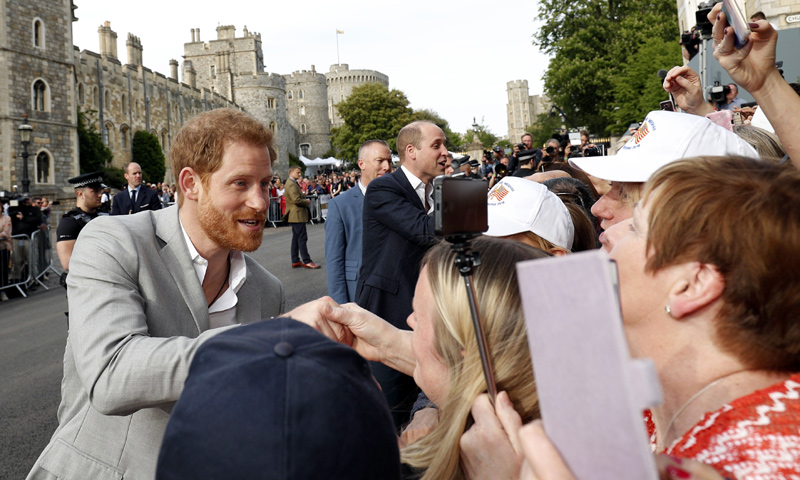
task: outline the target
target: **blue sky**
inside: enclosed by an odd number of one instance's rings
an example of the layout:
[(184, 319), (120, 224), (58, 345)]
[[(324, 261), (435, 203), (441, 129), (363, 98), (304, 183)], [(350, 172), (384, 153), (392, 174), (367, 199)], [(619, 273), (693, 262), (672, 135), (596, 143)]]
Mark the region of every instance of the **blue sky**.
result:
[(502, 0), (490, 3), (411, 0), (391, 3), (362, 0), (339, 2), (312, 0), (301, 2), (259, 2), (244, 0), (174, 2), (150, 0), (139, 0), (133, 4), (95, 0), (75, 0), (77, 21), (73, 25), (74, 42), (79, 48), (97, 52), (99, 48), (97, 29), (107, 20), (118, 35), (118, 55), (123, 62), (127, 61), (125, 42), (129, 32), (141, 38), (145, 66), (165, 74), (169, 73), (169, 60), (173, 58), (182, 62), (183, 44), (191, 40), (190, 28), (200, 28), (202, 41), (216, 40), (216, 26), (235, 25), (239, 37), (245, 25), (252, 32), (261, 32), (266, 71), (285, 74), (315, 66), (322, 74), (337, 62), (336, 29), (345, 31), (339, 38), (339, 58), (351, 68), (373, 69), (389, 75), (390, 87), (404, 91), (414, 109), (429, 108), (448, 120), (453, 130), (463, 133), (471, 125), (474, 117), (499, 137), (507, 134), (506, 107), (506, 81), (528, 79), (531, 94), (542, 93), (541, 77), (547, 67), (547, 59), (530, 41), (535, 28), (536, 2), (520, 0)]

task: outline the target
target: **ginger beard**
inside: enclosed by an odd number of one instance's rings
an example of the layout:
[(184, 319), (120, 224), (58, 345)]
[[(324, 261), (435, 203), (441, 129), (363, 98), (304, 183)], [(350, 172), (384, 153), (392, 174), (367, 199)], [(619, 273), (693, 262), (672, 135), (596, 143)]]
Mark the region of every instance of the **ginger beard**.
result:
[[(224, 249), (251, 252), (259, 248), (263, 237), (263, 231), (266, 220), (266, 212), (258, 212), (250, 208), (244, 208), (233, 214), (227, 214), (215, 206), (211, 199), (211, 195), (202, 195), (198, 202), (198, 221), (206, 236), (218, 246)], [(240, 220), (256, 220), (260, 228), (256, 231), (249, 231), (239, 226)]]

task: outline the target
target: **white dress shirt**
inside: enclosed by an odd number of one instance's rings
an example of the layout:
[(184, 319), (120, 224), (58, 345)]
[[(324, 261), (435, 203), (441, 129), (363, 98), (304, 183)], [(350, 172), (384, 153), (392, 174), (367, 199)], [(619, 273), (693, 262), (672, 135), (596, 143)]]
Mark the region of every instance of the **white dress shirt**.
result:
[(400, 168), (406, 176), (409, 182), (419, 198), (423, 205), (428, 205), (428, 209), (426, 213), (429, 215), (432, 213), (434, 208), (432, 195), (433, 189), (431, 185), (427, 185), (412, 173), (402, 164)]
[[(244, 255), (241, 251), (231, 250), (230, 255), (230, 269), (228, 287), (209, 308), (209, 327), (214, 328), (236, 324), (236, 316), (238, 300), (237, 293), (246, 279), (246, 267)], [(180, 226), (196, 273), (202, 286), (209, 262), (199, 254), (188, 235), (181, 221)]]

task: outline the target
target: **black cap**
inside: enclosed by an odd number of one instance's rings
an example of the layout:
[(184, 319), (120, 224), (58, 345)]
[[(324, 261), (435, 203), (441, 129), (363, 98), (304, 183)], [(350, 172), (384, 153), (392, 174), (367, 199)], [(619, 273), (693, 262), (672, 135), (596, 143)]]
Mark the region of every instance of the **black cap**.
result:
[(537, 149), (532, 149), (530, 150), (525, 150), (518, 152), (517, 157), (517, 158), (520, 162), (530, 160), (536, 156)]
[(158, 480), (211, 479), (240, 479), (297, 480), (321, 478), (345, 478), (357, 480), (388, 479), (399, 480), (401, 471), (398, 445), (388, 405), (372, 375), (368, 362), (349, 347), (330, 340), (312, 328), (289, 318), (278, 318), (234, 328), (210, 338), (199, 347), (194, 357), (179, 401), (175, 404), (163, 440), (155, 475)]
[(75, 188), (81, 188), (85, 187), (96, 188), (104, 188), (102, 175), (103, 172), (97, 171), (99, 172), (86, 173), (70, 179), (67, 181)]

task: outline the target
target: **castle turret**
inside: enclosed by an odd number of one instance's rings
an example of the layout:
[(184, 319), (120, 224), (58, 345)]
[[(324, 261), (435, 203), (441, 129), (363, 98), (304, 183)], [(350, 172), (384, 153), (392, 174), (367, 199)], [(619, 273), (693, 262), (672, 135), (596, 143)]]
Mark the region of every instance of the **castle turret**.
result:
[(179, 65), (177, 60), (173, 59), (171, 59), (169, 63), (170, 67), (170, 78), (176, 81), (178, 81), (178, 67)]
[(129, 33), (127, 42), (126, 42), (128, 58), (128, 64), (136, 66), (143, 66), (143, 62), (142, 53), (143, 49), (140, 38)]
[(193, 66), (192, 61), (186, 60), (183, 65), (183, 75), (184, 83), (188, 84), (191, 88), (197, 88), (196, 81), (196, 72)]
[(317, 72), (313, 64), (310, 71), (297, 71), (290, 75), (284, 75), (286, 82), (287, 115), (289, 122), (298, 133), (298, 142), (297, 149), (300, 154), (310, 158), (321, 156), (331, 149), (329, 132), (331, 127), (328, 115), (326, 76)]
[(105, 21), (103, 26), (99, 26), (98, 30), (100, 46), (100, 53), (103, 57), (107, 57), (117, 59), (117, 33), (111, 30), (109, 21)]

